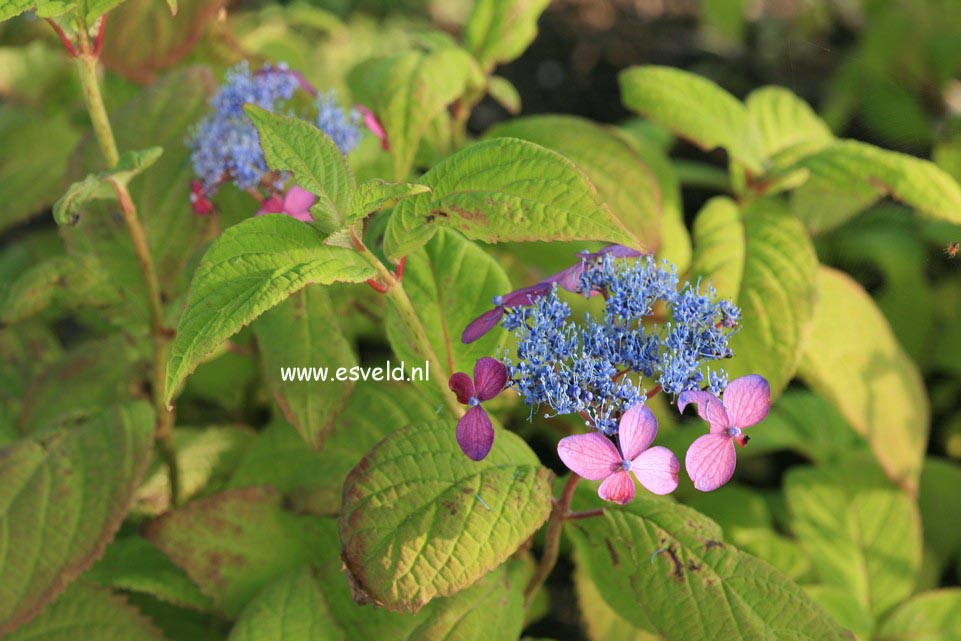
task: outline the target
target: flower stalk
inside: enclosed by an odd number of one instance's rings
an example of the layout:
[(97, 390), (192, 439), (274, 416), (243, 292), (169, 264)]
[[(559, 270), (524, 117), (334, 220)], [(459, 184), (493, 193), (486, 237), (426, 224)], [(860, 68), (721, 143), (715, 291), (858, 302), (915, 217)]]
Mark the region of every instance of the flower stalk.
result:
[[(395, 307), (407, 329), (422, 355), (429, 361), (431, 367), (437, 372), (450, 372), (450, 368), (443, 365), (437, 355), (418, 316), (410, 299), (407, 295), (401, 279), (403, 268), (399, 265), (397, 273), (391, 271), (366, 247), (361, 239), (351, 230), (351, 242), (360, 255), (378, 272), (378, 279), (371, 279), (368, 283), (378, 291), (385, 294)], [(441, 394), (442, 398), (455, 417), (459, 418), (463, 416), (465, 411), (448, 388), (446, 382), (447, 376), (436, 376), (432, 378)], [(401, 266), (406, 262), (402, 260)]]
[(559, 557), (560, 543), (564, 523), (571, 515), (569, 510), (576, 487), (581, 477), (572, 472), (564, 486), (559, 498), (553, 501), (551, 513), (548, 518), (544, 550), (541, 557), (534, 575), (529, 582), (524, 593), (525, 607), (529, 606), (537, 592), (543, 585), (553, 570)]
[[(172, 334), (164, 325), (164, 311), (159, 281), (144, 227), (125, 183), (118, 180), (109, 180), (119, 203), (123, 219), (132, 243), (145, 284), (150, 318), (152, 348), (151, 379), (151, 394), (156, 417), (155, 440), (160, 454), (168, 470), (172, 505), (177, 505), (180, 489), (180, 475), (173, 439), (174, 414), (163, 399), (166, 382), (166, 364), (169, 344)], [(109, 169), (116, 166), (120, 156), (101, 92), (97, 70), (105, 16), (102, 20), (96, 42), (91, 44), (85, 25), (81, 23), (78, 30), (78, 72), (87, 109), (100, 150)]]

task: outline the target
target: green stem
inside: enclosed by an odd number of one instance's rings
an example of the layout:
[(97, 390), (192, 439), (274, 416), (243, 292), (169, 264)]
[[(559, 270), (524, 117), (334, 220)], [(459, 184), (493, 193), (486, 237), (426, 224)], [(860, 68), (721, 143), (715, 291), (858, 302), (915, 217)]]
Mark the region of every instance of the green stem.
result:
[(547, 525), (544, 550), (536, 571), (525, 589), (525, 605), (529, 606), (536, 593), (543, 585), (555, 567), (559, 555), (561, 535), (564, 523), (570, 515), (569, 509), (577, 484), (581, 478), (572, 472), (563, 489), (559, 499), (554, 500)]
[(80, 78), (86, 105), (98, 143), (109, 168), (114, 167), (119, 160), (119, 152), (108, 117), (101, 92), (97, 75), (98, 58), (89, 52), (82, 52), (77, 59)]
[[(400, 280), (374, 255), (352, 231), (351, 236), (355, 248), (368, 263), (375, 268), (386, 289), (386, 294), (399, 314), (416, 346), (429, 363), (431, 368), (440, 373), (452, 374), (440, 361), (414, 308)], [(466, 412), (448, 387), (444, 376), (432, 377), (445, 403), (455, 416), (459, 418)]]
[[(168, 469), (171, 494), (171, 505), (177, 505), (180, 488), (180, 476), (173, 439), (174, 415), (163, 399), (166, 381), (166, 365), (170, 334), (164, 325), (164, 312), (159, 282), (145, 231), (125, 183), (115, 180), (111, 180), (146, 286), (151, 328), (151, 335), (153, 351), (151, 367), (151, 392), (156, 415), (155, 438), (160, 454)], [(97, 140), (108, 167), (113, 168), (119, 161), (119, 152), (102, 96), (97, 75), (98, 57), (92, 52), (85, 26), (81, 23), (79, 30), (79, 47), (78, 66), (80, 79), (86, 104)]]

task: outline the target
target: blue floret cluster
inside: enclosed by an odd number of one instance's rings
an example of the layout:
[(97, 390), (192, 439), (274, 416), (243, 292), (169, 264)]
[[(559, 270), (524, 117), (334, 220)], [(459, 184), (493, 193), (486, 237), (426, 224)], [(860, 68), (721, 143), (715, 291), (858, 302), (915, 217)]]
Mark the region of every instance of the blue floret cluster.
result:
[[(288, 103), (299, 89), (312, 90), (299, 76), (282, 63), (252, 71), (247, 62), (241, 62), (227, 72), (225, 82), (211, 99), (212, 111), (197, 126), (187, 142), (192, 150), (191, 160), (206, 195), (210, 195), (223, 183), (232, 182), (242, 189), (249, 190), (261, 187), (278, 188), (284, 177), (272, 174), (267, 166), (260, 145), (257, 131), (243, 110), (244, 104), (253, 104), (271, 112), (286, 111)], [(315, 95), (316, 115), (313, 119), (316, 125), (333, 139), (343, 153), (348, 153), (360, 139), (360, 115), (354, 112), (346, 114), (338, 105), (333, 93)]]
[(705, 387), (717, 395), (728, 385), (726, 372), (709, 364), (733, 355), (728, 343), (740, 317), (740, 310), (729, 301), (718, 298), (714, 289), (699, 282), (680, 284), (674, 267), (666, 262), (659, 265), (649, 256), (634, 260), (616, 260), (614, 256), (607, 255), (585, 260), (578, 291), (589, 297), (600, 293), (605, 299), (603, 314), (596, 317), (586, 313), (582, 323), (573, 322), (569, 305), (560, 298), (557, 284), (549, 293), (527, 305), (507, 309), (501, 324), (517, 338), (516, 358), (505, 358), (511, 385), (531, 406), (551, 408), (553, 415), (580, 413), (603, 433), (610, 435), (617, 431), (617, 421), (624, 411), (646, 400), (651, 391), (643, 386), (649, 383), (672, 395)]

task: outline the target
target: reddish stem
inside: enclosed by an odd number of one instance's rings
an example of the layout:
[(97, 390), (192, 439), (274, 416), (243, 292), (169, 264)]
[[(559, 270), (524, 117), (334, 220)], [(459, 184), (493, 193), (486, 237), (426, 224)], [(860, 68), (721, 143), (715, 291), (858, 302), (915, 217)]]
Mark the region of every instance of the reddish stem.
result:
[(566, 520), (576, 520), (596, 517), (604, 514), (604, 508), (598, 508), (596, 509), (575, 512), (571, 512), (566, 515)]
[(93, 56), (99, 57), (102, 50), (106, 25), (108, 16), (108, 14), (101, 15), (97, 36), (96, 35), (93, 51)]
[(70, 56), (74, 58), (78, 57), (78, 53), (73, 43), (60, 26), (52, 19), (47, 18), (47, 21), (58, 35), (64, 47)]
[(401, 258), (395, 269), (395, 277), (399, 282), (403, 279), (406, 263), (406, 256)]
[(659, 383), (647, 393), (647, 397), (648, 399), (652, 398), (662, 391), (662, 387)]
[(387, 286), (381, 283), (375, 279), (371, 278), (366, 281), (366, 284), (376, 291), (380, 293), (387, 293), (388, 289)]

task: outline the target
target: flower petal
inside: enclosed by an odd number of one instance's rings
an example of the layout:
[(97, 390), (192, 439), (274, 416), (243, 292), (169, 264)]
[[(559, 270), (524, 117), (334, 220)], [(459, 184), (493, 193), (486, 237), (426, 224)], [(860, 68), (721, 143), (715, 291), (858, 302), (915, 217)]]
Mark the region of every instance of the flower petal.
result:
[(449, 382), (449, 387), (456, 395), (459, 402), (465, 404), (469, 402), (470, 398), (476, 395), (474, 384), (470, 376), (462, 372), (457, 372), (450, 377)]
[(619, 424), (618, 437), (622, 454), (625, 460), (633, 460), (650, 447), (656, 436), (658, 428), (657, 420), (649, 408), (643, 404), (637, 404), (627, 410), (621, 418)]
[(260, 209), (256, 214), (257, 216), (271, 213), (283, 213), (284, 209), (283, 201), (279, 195), (274, 194), (262, 201)]
[(652, 493), (661, 495), (673, 492), (677, 488), (680, 466), (678, 460), (673, 452), (662, 446), (655, 446), (644, 451), (636, 458), (632, 462), (631, 470), (642, 485)]
[(376, 115), (368, 108), (362, 105), (357, 105), (355, 109), (362, 114), (365, 127), (375, 135), (381, 142), (381, 146), (383, 150), (389, 150), (389, 145), (386, 132)]
[(602, 499), (625, 505), (631, 502), (635, 495), (635, 489), (634, 482), (629, 473), (621, 469), (607, 478), (602, 482), (598, 489), (598, 494)]
[(677, 403), (679, 412), (683, 412), (687, 405), (691, 403), (696, 404), (699, 416), (710, 425), (710, 431), (713, 433), (726, 431), (730, 426), (730, 421), (722, 402), (715, 395), (702, 391), (686, 391), (679, 395)]
[(474, 382), (477, 392), (477, 399), (484, 402), (494, 397), (504, 389), (508, 380), (508, 372), (504, 364), (492, 357), (483, 357), (476, 362), (474, 370)]
[(504, 313), (504, 308), (499, 306), (486, 312), (468, 324), (462, 334), (461, 339), (463, 343), (467, 344), (479, 339), (499, 323)]
[(295, 185), (287, 193), (284, 198), (283, 205), (284, 212), (293, 217), (299, 220), (308, 221), (312, 219), (309, 210), (318, 200), (317, 196)]
[(535, 301), (549, 294), (553, 286), (551, 282), (544, 281), (506, 294), (502, 297), (502, 305), (505, 307), (524, 307), (532, 305)]
[(733, 439), (726, 434), (710, 433), (702, 436), (695, 440), (687, 451), (685, 459), (685, 467), (696, 489), (703, 491), (712, 491), (723, 485), (730, 480), (734, 473), (736, 462), (736, 453)]
[(756, 424), (766, 417), (770, 409), (770, 386), (766, 379), (759, 375), (754, 374), (738, 378), (730, 382), (723, 393), (723, 402), (731, 424), (740, 428), (745, 428)]
[(644, 255), (644, 253), (624, 246), (615, 244), (603, 248), (596, 253), (597, 256), (610, 255), (615, 258), (635, 258)]
[(584, 264), (582, 260), (577, 263), (547, 278), (544, 283), (557, 283), (559, 287), (573, 293), (580, 293), (580, 279), (584, 269)]
[(457, 442), (464, 453), (472, 460), (479, 461), (486, 457), (490, 451), (494, 440), (494, 431), (491, 421), (483, 408), (478, 405), (469, 409), (458, 422), (456, 430)]
[(580, 476), (589, 480), (598, 480), (606, 478), (621, 467), (623, 460), (612, 442), (597, 431), (565, 437), (560, 440), (557, 447), (558, 455), (569, 469)]

